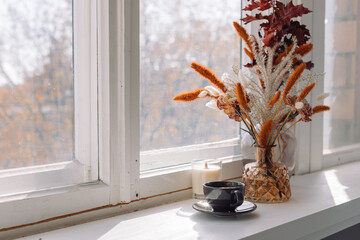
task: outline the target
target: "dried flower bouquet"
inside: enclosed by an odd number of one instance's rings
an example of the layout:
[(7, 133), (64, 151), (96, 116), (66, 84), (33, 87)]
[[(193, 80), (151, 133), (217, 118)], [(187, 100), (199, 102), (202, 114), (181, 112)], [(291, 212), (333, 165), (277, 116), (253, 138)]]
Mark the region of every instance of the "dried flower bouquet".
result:
[[(309, 122), (314, 114), (330, 110), (329, 106), (321, 105), (312, 107), (306, 98), (316, 85), (312, 80), (322, 75), (312, 73), (304, 75), (304, 71), (313, 67), (311, 62), (306, 63), (301, 59), (312, 51), (313, 45), (309, 43), (310, 33), (306, 27), (294, 19), (310, 12), (311, 11), (300, 4), (295, 6), (291, 1), (287, 4), (272, 0), (249, 0), (249, 5), (242, 10), (247, 11), (257, 10), (258, 13), (253, 16), (249, 15), (242, 19), (246, 23), (254, 21), (262, 21), (259, 36), (249, 35), (243, 27), (237, 22), (233, 23), (235, 29), (246, 45), (244, 51), (251, 61), (245, 66), (247, 71), (234, 64), (232, 74), (223, 73), (221, 80), (209, 69), (196, 62), (191, 63), (191, 67), (199, 74), (206, 79), (213, 85), (176, 95), (174, 100), (187, 102), (202, 98), (213, 98), (205, 105), (222, 110), (229, 118), (239, 122), (243, 122), (245, 127), (244, 131), (249, 133), (257, 146), (272, 146), (280, 134), (285, 132), (299, 122)], [(292, 124), (289, 128), (285, 127), (288, 122)], [(324, 96), (318, 96), (321, 101)], [(264, 14), (270, 10), (270, 14)]]

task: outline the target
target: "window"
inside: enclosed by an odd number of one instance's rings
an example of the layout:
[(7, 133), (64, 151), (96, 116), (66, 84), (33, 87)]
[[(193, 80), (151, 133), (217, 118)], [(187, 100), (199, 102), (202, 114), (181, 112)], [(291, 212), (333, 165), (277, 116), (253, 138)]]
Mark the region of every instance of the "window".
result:
[[(241, 0), (235, 0), (228, 1), (214, 0), (188, 1), (184, 0), (176, 1), (140, 0), (140, 145), (141, 155), (140, 170), (142, 171), (190, 162), (191, 160), (230, 155), (239, 154), (239, 150), (234, 150), (239, 143), (239, 125), (229, 119), (221, 112), (205, 107), (206, 100), (195, 101), (190, 104), (174, 102), (172, 98), (178, 93), (210, 85), (212, 85), (195, 73), (190, 67), (190, 63), (194, 61), (209, 67), (220, 77), (225, 72), (232, 73), (232, 65), (240, 61), (240, 40), (232, 26), (232, 21), (237, 21), (240, 17)], [(218, 150), (219, 154), (210, 150), (218, 147), (227, 146), (227, 150)]]
[(328, 159), (324, 161), (329, 161), (342, 162), (356, 159), (359, 153), (360, 139), (360, 98), (358, 93), (360, 89), (360, 82), (358, 78), (358, 66), (360, 58), (359, 37), (360, 26), (359, 9), (359, 1), (344, 1), (333, 0), (326, 1), (325, 32), (325, 70), (326, 74), (325, 79), (324, 91), (331, 94), (325, 101), (325, 104), (332, 106), (332, 110), (324, 115), (324, 148), (324, 152)]
[[(70, 6), (65, 12), (72, 12), (73, 19), (64, 14), (55, 15), (57, 21), (72, 21), (72, 30), (66, 30), (66, 36), (71, 36), (68, 47), (59, 49), (65, 51), (69, 65), (58, 77), (68, 73), (73, 93), (68, 95), (56, 87), (54, 94), (63, 93), (68, 101), (61, 101), (57, 107), (67, 104), (67, 109), (59, 108), (60, 113), (74, 115), (66, 118), (73, 127), (64, 128), (60, 119), (55, 122), (54, 131), (62, 130), (60, 134), (67, 134), (69, 142), (61, 147), (65, 155), (57, 155), (52, 162), (45, 162), (21, 168), (17, 166), (0, 171), (0, 211), (4, 215), (13, 217), (0, 219), (0, 235), (15, 226), (28, 226), (39, 221), (65, 218), (67, 214), (77, 215), (82, 220), (88, 220), (83, 211), (93, 211), (90, 215), (98, 217), (123, 211), (137, 210), (144, 207), (191, 196), (191, 173), (189, 165), (183, 164), (195, 159), (226, 157), (223, 166), (225, 180), (241, 176), (242, 165), (239, 148), (239, 127), (223, 114), (218, 115), (211, 109), (204, 108), (205, 101), (194, 102), (189, 105), (171, 102), (174, 94), (209, 84), (189, 68), (190, 61), (197, 61), (213, 69), (220, 78), (223, 71), (230, 72), (232, 64), (240, 58), (240, 42), (230, 23), (240, 17), (240, 1), (235, 0), (227, 1), (214, 0), (210, 1), (176, 1), (177, 5), (171, 1), (135, 0), (103, 1), (97, 0), (49, 1), (31, 0), (10, 6), (17, 11), (24, 5), (37, 6), (41, 9), (51, 6), (55, 9)], [(311, 124), (303, 124), (297, 130), (299, 174), (321, 169), (322, 158), (328, 163), (329, 153), (323, 154), (323, 129), (323, 118), (317, 115)], [(315, 47), (311, 57), (317, 67), (314, 72), (323, 72), (325, 54), (321, 47), (324, 42), (324, 24), (325, 12), (324, 1), (306, 2), (315, 13), (304, 18), (304, 22), (311, 27)], [(317, 95), (323, 92), (321, 79), (311, 99), (313, 104)], [(18, 114), (24, 106), (16, 106), (11, 114)], [(44, 114), (50, 118), (53, 110), (45, 107)], [(4, 51), (7, 42), (0, 41), (0, 51)], [(6, 16), (6, 7), (0, 9), (1, 16)], [(66, 221), (78, 222), (77, 218), (68, 217)], [(4, 192), (2, 186), (6, 186), (13, 191)], [(52, 30), (50, 19), (46, 26)], [(0, 65), (6, 57), (1, 54)], [(0, 113), (4, 110), (0, 101)], [(71, 55), (75, 59), (72, 67)], [(41, 72), (40, 66), (34, 70)], [(44, 46), (41, 51), (48, 52)], [(0, 83), (0, 92), (4, 85)], [(1, 27), (9, 25), (0, 23)], [(43, 17), (53, 17), (49, 14)]]
[(324, 120), (324, 128), (330, 129), (330, 131), (326, 131), (324, 137), (324, 149), (327, 150), (360, 143), (360, 106), (355, 103), (360, 103), (360, 95), (355, 93), (360, 92), (360, 87), (358, 79), (359, 47), (359, 41), (358, 36), (360, 21), (358, 15), (358, 1), (338, 1), (334, 0), (327, 2), (326, 8), (326, 33), (325, 52), (326, 70), (325, 92), (330, 92), (330, 97), (326, 99), (325, 103), (332, 106), (332, 111), (326, 114)]
[[(97, 158), (92, 160), (89, 153), (91, 143), (83, 140), (88, 138), (94, 114), (89, 100), (92, 96), (87, 92), (91, 90), (91, 80), (85, 80), (86, 72), (89, 68), (84, 60), (84, 51), (78, 47), (80, 42), (87, 43), (90, 39), (85, 35), (80, 35), (72, 29), (85, 28), (87, 24), (73, 21), (73, 2), (69, 0), (55, 1), (32, 1), (20, 1), (15, 5), (10, 1), (4, 1), (1, 11), (1, 21), (0, 28), (3, 33), (0, 42), (1, 59), (0, 64), (0, 87), (1, 101), (0, 105), (1, 127), (0, 184), (2, 185), (0, 193), (5, 195), (76, 184), (97, 179)], [(82, 61), (82, 65), (73, 66), (73, 60)]]
[[(0, 125), (1, 140), (0, 145), (2, 153), (0, 157), (0, 210), (7, 216), (14, 216), (10, 219), (7, 217), (0, 220), (0, 227), (4, 228), (34, 222), (52, 216), (62, 215), (69, 211), (66, 205), (71, 203), (72, 211), (82, 209), (81, 205), (96, 206), (101, 202), (105, 205), (109, 203), (109, 197), (98, 179), (99, 172), (98, 135), (97, 62), (96, 1), (68, 0), (55, 1), (23, 0), (14, 5), (12, 1), (2, 1), (0, 30), (4, 33), (0, 37)], [(89, 194), (101, 191), (103, 196), (96, 196), (89, 205), (76, 199), (81, 196), (76, 196), (84, 187)], [(90, 181), (94, 187), (90, 190), (86, 189)], [(41, 202), (40, 208), (31, 208)], [(15, 209), (21, 209), (17, 214)], [(24, 211), (29, 213), (22, 216)], [(40, 215), (35, 213), (43, 211)]]

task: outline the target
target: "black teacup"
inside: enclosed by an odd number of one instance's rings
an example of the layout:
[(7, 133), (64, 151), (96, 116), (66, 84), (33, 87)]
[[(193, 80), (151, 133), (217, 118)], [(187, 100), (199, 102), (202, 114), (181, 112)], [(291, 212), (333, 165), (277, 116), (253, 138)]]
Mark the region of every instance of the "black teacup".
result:
[(244, 202), (244, 189), (245, 185), (241, 182), (227, 181), (216, 181), (214, 182), (209, 182), (204, 184), (203, 187), (205, 198), (206, 200), (213, 209), (213, 210), (218, 212), (233, 211)]

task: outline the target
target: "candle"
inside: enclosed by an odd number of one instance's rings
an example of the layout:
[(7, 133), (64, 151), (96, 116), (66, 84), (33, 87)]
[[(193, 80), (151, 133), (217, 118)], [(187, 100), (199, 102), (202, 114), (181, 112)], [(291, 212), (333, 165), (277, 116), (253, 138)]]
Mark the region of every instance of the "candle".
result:
[(193, 162), (192, 165), (192, 182), (193, 194), (194, 198), (204, 199), (203, 187), (203, 184), (208, 182), (215, 181), (219, 181), (221, 178), (221, 161), (217, 160), (218, 161), (197, 162)]

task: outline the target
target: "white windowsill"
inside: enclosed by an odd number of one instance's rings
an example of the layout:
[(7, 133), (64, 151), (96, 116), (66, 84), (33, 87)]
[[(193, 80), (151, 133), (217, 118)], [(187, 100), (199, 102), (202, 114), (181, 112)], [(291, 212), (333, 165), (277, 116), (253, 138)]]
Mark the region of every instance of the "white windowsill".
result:
[(356, 224), (360, 222), (360, 177), (358, 173), (360, 168), (360, 162), (355, 162), (318, 172), (301, 176), (296, 176), (291, 179), (292, 197), (290, 201), (280, 204), (258, 204), (257, 210), (252, 213), (236, 217), (214, 217), (199, 213), (192, 209), (193, 199), (170, 204), (83, 224), (23, 238), (23, 240), (54, 239), (172, 239), (243, 239), (319, 239), (327, 236)]

